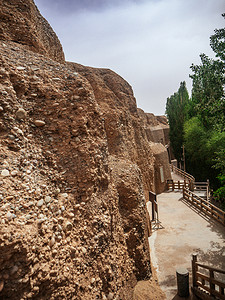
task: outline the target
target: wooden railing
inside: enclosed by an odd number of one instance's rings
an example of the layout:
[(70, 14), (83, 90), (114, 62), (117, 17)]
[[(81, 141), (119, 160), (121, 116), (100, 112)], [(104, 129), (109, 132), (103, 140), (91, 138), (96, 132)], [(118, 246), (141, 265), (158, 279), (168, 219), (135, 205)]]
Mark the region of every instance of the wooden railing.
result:
[(167, 190), (172, 190), (172, 191), (176, 190), (180, 190), (184, 188), (182, 187), (188, 187), (189, 189), (191, 188), (191, 184), (190, 182), (185, 180), (183, 181), (179, 181), (167, 180)]
[(194, 182), (194, 189), (192, 189), (196, 192), (200, 192), (198, 191), (203, 192), (201, 191), (205, 192), (205, 196), (200, 196), (207, 199), (208, 201), (210, 197), (210, 191), (209, 180), (206, 181), (208, 182)]
[(195, 180), (195, 178), (191, 175), (184, 171), (171, 164), (170, 166), (172, 171), (173, 172), (179, 175), (185, 179), (185, 180), (194, 182)]
[(209, 200), (210, 195), (209, 182), (194, 182), (187, 180), (189, 181), (183, 180), (185, 181), (181, 181), (167, 180), (167, 190), (173, 190), (171, 191), (178, 190), (182, 190), (184, 186), (185, 187), (188, 187), (191, 191), (196, 192), (205, 192), (205, 193), (204, 197), (203, 194), (201, 197), (207, 200)]
[[(192, 258), (192, 274), (193, 286), (192, 291), (193, 289), (194, 294), (202, 299), (225, 299), (224, 291), (225, 287), (225, 271), (220, 269), (214, 268), (197, 262), (197, 255), (193, 255)], [(217, 277), (219, 275), (224, 277), (224, 280), (222, 280), (216, 279), (216, 275)], [(201, 269), (201, 272), (200, 271), (199, 269)]]
[(206, 182), (194, 182), (194, 189), (197, 191), (207, 191), (207, 190), (209, 187), (209, 183), (208, 181)]
[(183, 198), (189, 202), (194, 206), (198, 208), (201, 212), (211, 217), (225, 226), (225, 212), (222, 210), (218, 208), (210, 202), (198, 196), (189, 190), (188, 188), (184, 187), (183, 190)]

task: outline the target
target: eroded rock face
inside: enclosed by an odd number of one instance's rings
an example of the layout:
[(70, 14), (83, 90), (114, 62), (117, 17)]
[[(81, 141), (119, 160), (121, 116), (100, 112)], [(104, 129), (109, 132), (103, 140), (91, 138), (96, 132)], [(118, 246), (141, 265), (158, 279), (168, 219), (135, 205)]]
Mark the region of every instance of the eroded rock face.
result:
[(165, 116), (154, 116), (153, 114), (147, 113), (140, 109), (138, 109), (138, 113), (143, 122), (143, 128), (146, 134), (147, 139), (152, 152), (155, 159), (154, 168), (154, 186), (155, 190), (154, 190), (157, 194), (161, 193), (165, 191), (167, 187), (167, 179), (171, 179), (171, 175), (169, 163), (169, 159), (171, 155), (171, 151), (169, 139), (169, 126), (167, 120)]
[(143, 182), (145, 186), (145, 190), (154, 189), (152, 181), (147, 179), (155, 177), (153, 168), (154, 162), (154, 157), (149, 149), (144, 130), (142, 130), (141, 124), (141, 120), (138, 116), (137, 111), (136, 101), (133, 95), (132, 87), (122, 78), (111, 70), (86, 67), (73, 63), (69, 63), (71, 69), (78, 72), (87, 78), (93, 89), (96, 100), (101, 108), (103, 115), (109, 151), (110, 154), (136, 163), (141, 169), (143, 176)]
[[(0, 27), (0, 131), (0, 299), (7, 299), (118, 299), (128, 300), (132, 299), (133, 290), (138, 280), (150, 279), (151, 275), (148, 244), (148, 234), (146, 216), (146, 203), (148, 191), (163, 187), (156, 174), (158, 152), (151, 147), (151, 142), (146, 131), (144, 118), (140, 117), (130, 85), (118, 75), (109, 70), (89, 68), (71, 63), (61, 64), (63, 57), (54, 35), (36, 9), (32, 1), (15, 1), (2, 1), (1, 13), (5, 20)], [(6, 24), (18, 24), (18, 35), (15, 35), (14, 27)], [(160, 151), (164, 152), (165, 148), (161, 145)], [(165, 178), (169, 176), (165, 171)], [(20, 34), (23, 30), (24, 37)]]
[(42, 16), (32, 0), (2, 0), (0, 3), (0, 40), (12, 41), (26, 46), (29, 50), (45, 55), (45, 56), (62, 63), (64, 62), (64, 55), (61, 44), (56, 35), (49, 24)]
[[(88, 67), (73, 63), (67, 63), (71, 69), (78, 72), (88, 80), (92, 87), (97, 102), (101, 108), (103, 115), (109, 151), (110, 154), (127, 160), (137, 164), (141, 171), (143, 179), (144, 192), (147, 200), (149, 191), (159, 193), (165, 190), (166, 184), (166, 180), (171, 178), (170, 176), (168, 156), (164, 156), (166, 149), (163, 147), (160, 148), (164, 157), (163, 162), (165, 173), (165, 182), (155, 180), (155, 153), (151, 149), (151, 142), (156, 142), (156, 138), (160, 136), (159, 144), (163, 136), (163, 144), (168, 143), (167, 136), (168, 125), (165, 117), (156, 117), (152, 114), (147, 114), (143, 111), (137, 108), (136, 101), (131, 87), (124, 79), (114, 72), (108, 69), (99, 69)], [(157, 129), (156, 125), (160, 128), (158, 132)], [(157, 130), (155, 135), (154, 130)]]
[(112, 170), (112, 180), (118, 192), (118, 205), (120, 214), (122, 218), (122, 225), (125, 236), (129, 257), (134, 263), (134, 272), (138, 280), (148, 279), (147, 275), (150, 271), (148, 252), (149, 247), (148, 243), (146, 211), (146, 200), (144, 196), (141, 171), (136, 164), (111, 156), (110, 159), (110, 167)]
[(159, 143), (163, 144), (165, 146), (169, 144), (169, 125), (165, 116), (156, 116), (153, 114), (149, 113), (145, 113), (142, 109), (138, 108), (138, 114), (141, 119), (142, 119), (143, 123), (143, 127), (146, 133), (147, 138), (150, 142)]
[[(134, 287), (139, 279), (149, 278), (151, 274), (145, 220), (145, 205), (140, 169), (130, 162), (117, 163), (117, 159), (110, 158), (104, 116), (96, 100), (92, 87), (86, 79), (65, 66), (17, 46), (13, 42), (0, 42), (1, 64), (0, 74), (1, 82), (0, 105), (2, 109), (0, 115), (0, 147), (1, 169), (0, 188), (0, 217), (1, 255), (0, 279), (3, 285), (0, 297), (14, 299), (22, 298), (27, 299), (55, 299), (59, 297), (66, 299), (102, 299), (109, 296), (120, 299), (131, 299)], [(124, 213), (123, 207), (128, 196), (135, 203)], [(124, 187), (122, 181), (127, 181)]]

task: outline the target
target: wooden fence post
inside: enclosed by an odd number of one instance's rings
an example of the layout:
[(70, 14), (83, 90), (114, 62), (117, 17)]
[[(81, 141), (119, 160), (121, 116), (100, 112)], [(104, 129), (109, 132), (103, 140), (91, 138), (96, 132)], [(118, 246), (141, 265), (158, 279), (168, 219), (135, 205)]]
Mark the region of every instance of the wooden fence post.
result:
[(215, 289), (215, 285), (216, 284), (212, 283), (212, 279), (214, 279), (214, 271), (213, 270), (209, 270), (210, 274), (210, 295), (213, 296), (214, 295), (213, 292)]
[(192, 257), (192, 276), (193, 288), (196, 287), (197, 287), (197, 275), (196, 277), (197, 268), (196, 264), (197, 260), (197, 254), (193, 254)]
[(193, 191), (194, 191), (194, 183), (192, 179), (190, 182), (190, 190)]
[(207, 179), (207, 192), (206, 190), (207, 196), (207, 201), (209, 201), (209, 179)]

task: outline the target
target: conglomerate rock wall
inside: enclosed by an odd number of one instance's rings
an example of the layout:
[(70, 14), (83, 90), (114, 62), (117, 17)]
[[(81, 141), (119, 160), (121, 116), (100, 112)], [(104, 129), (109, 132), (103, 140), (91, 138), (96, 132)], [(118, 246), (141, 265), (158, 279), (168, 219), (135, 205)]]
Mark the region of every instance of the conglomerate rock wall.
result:
[(132, 299), (132, 289), (138, 280), (150, 278), (150, 268), (145, 215), (145, 201), (140, 171), (137, 166), (129, 162), (110, 157), (104, 123), (103, 115), (96, 101), (92, 88), (86, 79), (60, 64), (10, 43), (0, 42), (1, 61), (0, 128), (1, 153), (0, 212), (1, 216), (0, 233), (0, 249), (1, 253), (0, 274), (1, 288), (0, 297), (6, 299), (91, 299), (117, 296), (120, 299)]
[(42, 16), (32, 0), (0, 0), (0, 40), (11, 41), (24, 45), (26, 48), (38, 53), (45, 55), (45, 56), (62, 63), (65, 61), (64, 55), (61, 44), (57, 36), (47, 21)]
[[(63, 63), (63, 55), (59, 55), (61, 47), (54, 35), (48, 36), (55, 50), (53, 55), (46, 45), (42, 47), (42, 39), (46, 32), (36, 24), (41, 17), (31, 0), (14, 1), (15, 7), (5, 0), (1, 4), (1, 14), (6, 8), (10, 16), (17, 11), (25, 17), (30, 10), (34, 13), (33, 24), (25, 26), (13, 15), (18, 32), (24, 29), (27, 39), (25, 44), (13, 31), (15, 27), (7, 27), (8, 18), (1, 25), (6, 34), (0, 36), (0, 206), (0, 299), (119, 299), (130, 300), (137, 281), (151, 278), (146, 211), (147, 191), (156, 189), (156, 151), (152, 149), (144, 128), (144, 121), (138, 114), (135, 99), (131, 88), (127, 82), (110, 70), (89, 68), (71, 63)], [(37, 29), (37, 44), (33, 43), (30, 27)], [(32, 46), (27, 47), (30, 38)], [(160, 152), (165, 152), (162, 145)]]
[[(165, 172), (165, 181), (155, 184), (155, 153), (151, 149), (151, 142), (155, 142), (152, 132), (156, 125), (161, 128), (162, 135), (164, 136), (164, 127), (169, 128), (162, 116), (160, 121), (152, 114), (145, 114), (142, 110), (137, 108), (136, 101), (131, 87), (124, 79), (114, 72), (108, 69), (100, 69), (88, 67), (73, 63), (66, 63), (72, 70), (77, 72), (86, 78), (92, 86), (95, 98), (100, 107), (103, 114), (109, 152), (110, 154), (127, 160), (137, 164), (141, 171), (144, 190), (147, 198), (148, 191), (152, 191), (157, 193), (165, 190), (166, 180), (170, 178), (169, 172)], [(163, 147), (158, 148), (164, 159), (162, 160), (165, 170), (169, 169), (169, 162), (167, 156), (163, 155), (168, 151)], [(148, 122), (148, 128), (146, 128), (146, 119)], [(147, 116), (152, 115), (152, 120)], [(140, 115), (140, 110), (144, 113)]]

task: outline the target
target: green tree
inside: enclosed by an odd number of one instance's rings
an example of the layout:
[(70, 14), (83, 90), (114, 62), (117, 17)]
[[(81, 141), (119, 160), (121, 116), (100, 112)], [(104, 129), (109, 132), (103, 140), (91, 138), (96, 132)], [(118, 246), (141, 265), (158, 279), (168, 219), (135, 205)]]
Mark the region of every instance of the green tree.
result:
[[(223, 29), (215, 29), (215, 34), (210, 37), (210, 45), (213, 50), (216, 54), (217, 59), (218, 58), (220, 58), (221, 61), (225, 62), (225, 28), (221, 28)], [(225, 13), (221, 15), (225, 18)]]
[(187, 106), (189, 99), (189, 97), (185, 82), (181, 82), (178, 91), (168, 98), (167, 97), (166, 109), (166, 113), (170, 127), (170, 139), (171, 145), (173, 149), (174, 154), (179, 163), (180, 162), (182, 157), (183, 134), (183, 128), (187, 113)]
[(225, 28), (220, 29), (216, 29), (210, 39), (210, 44), (217, 58), (213, 59), (204, 54), (200, 54), (201, 62), (199, 65), (192, 64), (191, 68), (192, 72), (190, 76), (192, 79), (192, 94), (191, 99), (188, 99), (188, 94), (184, 83), (181, 83), (179, 90), (167, 99), (166, 112), (169, 122), (171, 144), (176, 158), (180, 162), (182, 155), (182, 145), (185, 144), (187, 171), (193, 175), (199, 181), (205, 181), (209, 179), (215, 191), (215, 195), (221, 202), (225, 201), (225, 106)]
[[(198, 115), (201, 119), (205, 127), (209, 129), (213, 127), (217, 130), (221, 131), (225, 130), (225, 93), (224, 95), (225, 87), (225, 28), (220, 29), (216, 29), (214, 34), (210, 37), (210, 44), (214, 52), (217, 59), (211, 59), (204, 54), (200, 54), (201, 61), (201, 65), (196, 65), (192, 64), (191, 69), (193, 73), (189, 76), (193, 79), (193, 85), (190, 109), (189, 113), (191, 117)], [(225, 13), (221, 16), (225, 17)]]
[(223, 162), (223, 157), (217, 156), (224, 151), (225, 147), (225, 132), (218, 131), (214, 130), (209, 130), (205, 128), (201, 120), (197, 117), (194, 117), (185, 122), (184, 127), (184, 138), (186, 154), (187, 168), (188, 172), (194, 175), (198, 181), (206, 181), (206, 179), (210, 179), (211, 184), (216, 188), (220, 185), (218, 178), (218, 170), (222, 166)]
[(219, 150), (216, 154), (216, 158), (214, 160), (214, 168), (215, 168), (220, 171), (220, 173), (217, 177), (220, 183), (220, 187), (214, 192), (214, 198), (221, 203), (221, 207), (225, 210), (225, 146), (224, 148)]
[(190, 116), (198, 115), (201, 119), (205, 127), (209, 129), (213, 126), (216, 126), (220, 130), (224, 129), (225, 125), (225, 117), (224, 112), (225, 112), (224, 89), (224, 70), (223, 63), (220, 61), (211, 59), (204, 54), (200, 54), (201, 61), (201, 65), (192, 65), (191, 67), (193, 74), (189, 76), (193, 79), (192, 98), (192, 110)]
[(187, 171), (192, 174), (200, 181), (205, 181), (207, 178), (207, 172), (208, 166), (206, 165), (207, 157), (206, 143), (208, 138), (206, 129), (204, 127), (201, 121), (198, 117), (193, 117), (184, 123), (184, 139), (186, 155), (186, 161)]

